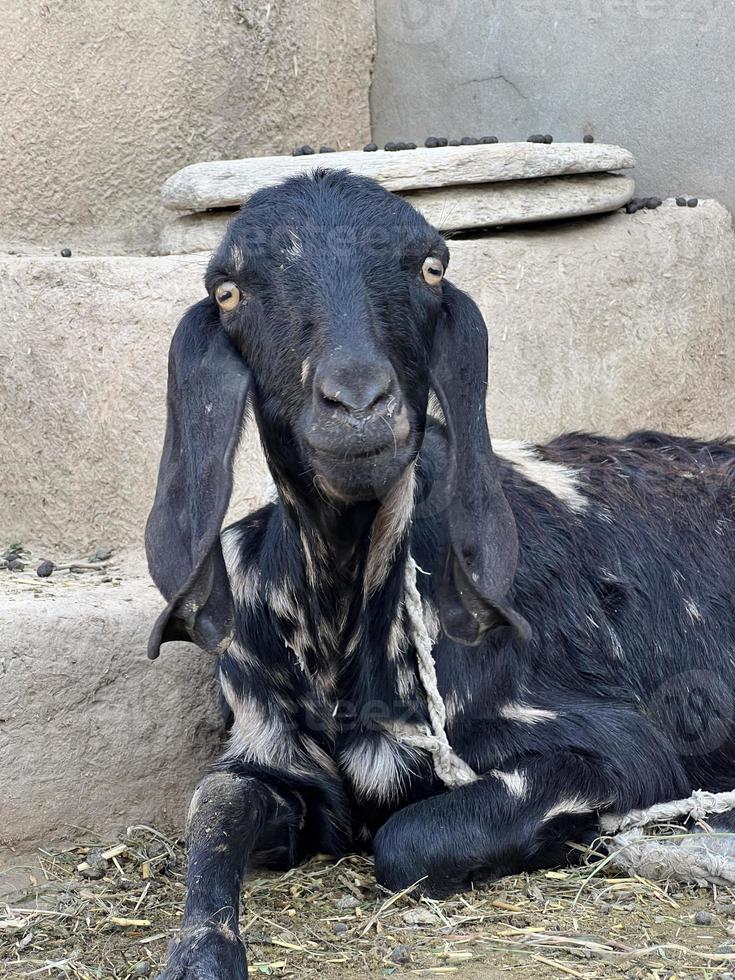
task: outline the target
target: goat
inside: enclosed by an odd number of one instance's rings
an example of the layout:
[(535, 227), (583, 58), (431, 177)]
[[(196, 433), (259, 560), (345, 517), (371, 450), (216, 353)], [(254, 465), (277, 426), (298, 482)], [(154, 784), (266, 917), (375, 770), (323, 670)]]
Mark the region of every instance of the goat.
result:
[[(232, 221), (206, 272), (207, 297), (186, 312), (173, 337), (169, 363), (167, 428), (155, 500), (145, 535), (151, 573), (168, 603), (151, 636), (149, 657), (168, 640), (190, 640), (212, 654), (231, 720), (228, 747), (194, 793), (188, 817), (189, 885), (183, 926), (163, 978), (245, 978), (248, 965), (238, 930), (239, 892), (247, 866), (288, 868), (311, 854), (373, 850), (377, 880), (396, 891), (418, 881), (428, 894), (445, 895), (483, 880), (572, 860), (567, 841), (596, 837), (600, 816), (687, 795), (695, 788), (730, 789), (735, 782), (735, 533), (735, 445), (640, 432), (619, 440), (575, 432), (541, 445), (491, 442), (486, 422), (487, 330), (476, 304), (447, 280), (448, 246), (415, 210), (371, 181), (340, 171), (319, 170), (256, 193)], [(231, 492), (233, 457), (249, 402), (278, 494), (274, 502), (221, 531)]]

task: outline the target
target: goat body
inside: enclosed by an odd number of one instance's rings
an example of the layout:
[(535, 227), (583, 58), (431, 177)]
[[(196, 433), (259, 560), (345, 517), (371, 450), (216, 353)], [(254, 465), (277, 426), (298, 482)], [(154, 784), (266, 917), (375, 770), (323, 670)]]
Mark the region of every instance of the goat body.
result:
[[(218, 654), (217, 672), (232, 721), (228, 748), (194, 795), (189, 817), (189, 889), (184, 925), (164, 977), (246, 977), (247, 967), (237, 928), (239, 887), (248, 864), (287, 868), (312, 853), (373, 849), (378, 880), (397, 890), (417, 881), (432, 894), (448, 894), (478, 881), (570, 860), (568, 841), (596, 837), (600, 813), (625, 811), (706, 789), (732, 789), (735, 712), (735, 445), (641, 432), (620, 440), (573, 433), (543, 446), (489, 441), (484, 419), (485, 328), (474, 304), (438, 276), (448, 259), (444, 246), (414, 211), (361, 178), (323, 172), (257, 195), (234, 223), (209, 272), (210, 298), (185, 317), (172, 346), (168, 433), (148, 539), (152, 571), (169, 603), (151, 639), (154, 656), (162, 640), (188, 637)], [(451, 746), (480, 778), (448, 792), (422, 742), (429, 716), (406, 605), (406, 570), (414, 565)], [(277, 500), (218, 534), (230, 491), (232, 454), (246, 397), (252, 388), (254, 413), (277, 489)], [(370, 226), (386, 233), (381, 248), (357, 248), (349, 236), (330, 250), (323, 233), (337, 215), (340, 229)], [(279, 217), (247, 274), (241, 270), (266, 206)], [(437, 418), (426, 414), (430, 390), (440, 399)]]

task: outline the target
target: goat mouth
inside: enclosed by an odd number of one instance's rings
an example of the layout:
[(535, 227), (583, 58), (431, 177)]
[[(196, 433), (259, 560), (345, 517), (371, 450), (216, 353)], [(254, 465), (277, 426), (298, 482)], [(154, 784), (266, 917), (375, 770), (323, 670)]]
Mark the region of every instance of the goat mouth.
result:
[(319, 483), (330, 496), (345, 502), (379, 498), (399, 477), (414, 454), (408, 440), (391, 441), (379, 445), (344, 447), (340, 450), (331, 446), (319, 447), (309, 446), (309, 454), (314, 472)]
[(401, 448), (394, 443), (386, 443), (382, 445), (362, 450), (334, 450), (310, 445), (310, 450), (319, 457), (323, 458), (331, 463), (335, 463), (349, 465), (350, 463), (361, 462), (384, 456), (391, 452), (395, 454)]

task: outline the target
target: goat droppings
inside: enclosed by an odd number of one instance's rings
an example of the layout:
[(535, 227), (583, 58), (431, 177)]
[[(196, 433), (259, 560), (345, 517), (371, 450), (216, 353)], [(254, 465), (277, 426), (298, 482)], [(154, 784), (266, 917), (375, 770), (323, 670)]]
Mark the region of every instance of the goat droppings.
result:
[(320, 145), (319, 153), (331, 153), (336, 152), (334, 148), (329, 146), (323, 145), (321, 147)]
[(378, 149), (378, 145), (374, 143), (369, 143), (364, 146), (363, 149), (364, 152), (376, 152)]
[(67, 247), (61, 249), (60, 255), (65, 258), (69, 258), (73, 255), (72, 254), (71, 250)]
[(49, 577), (53, 572), (55, 568), (54, 563), (48, 560), (43, 560), (38, 566), (36, 570), (37, 576), (43, 578)]
[(698, 198), (692, 198), (687, 201), (687, 206), (691, 208), (694, 208), (698, 206), (699, 202)]
[(595, 142), (595, 139), (593, 135), (589, 134), (585, 134), (583, 137), (583, 143), (585, 143), (590, 144)]
[(687, 198), (685, 197), (680, 197), (682, 196), (676, 198), (676, 202), (677, 206), (682, 207), (686, 207), (687, 205)]

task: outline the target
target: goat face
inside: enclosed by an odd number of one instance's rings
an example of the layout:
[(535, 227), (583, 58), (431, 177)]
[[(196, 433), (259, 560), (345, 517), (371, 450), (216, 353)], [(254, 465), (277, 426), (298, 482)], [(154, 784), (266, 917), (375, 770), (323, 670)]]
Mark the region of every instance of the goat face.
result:
[(291, 483), (317, 482), (319, 489), (344, 503), (383, 495), (418, 452), (423, 433), (429, 387), (429, 362), (436, 320), (441, 308), (441, 283), (448, 260), (447, 247), (436, 231), (409, 205), (372, 182), (343, 172), (325, 171), (312, 178), (300, 177), (256, 194), (232, 223), (207, 272), (208, 292), (220, 305), (222, 322), (253, 374), (256, 410), (264, 443), (272, 460), (276, 454)]
[(354, 509), (376, 513), (383, 493), (393, 486), (421, 448), (430, 389), (438, 396), (446, 422), (446, 529), (436, 537), (447, 542), (438, 592), (439, 612), (445, 631), (460, 642), (477, 644), (488, 629), (509, 624), (525, 636), (529, 628), (505, 601), (518, 558), (515, 522), (501, 487), (486, 422), (487, 332), (477, 305), (443, 277), (449, 254), (441, 238), (410, 205), (366, 179), (343, 172), (318, 172), (257, 193), (232, 223), (206, 274), (208, 297), (188, 310), (175, 332), (169, 357), (168, 420), (155, 500), (145, 535), (151, 573), (169, 603), (152, 633), (148, 654), (155, 657), (162, 640), (188, 638), (209, 651), (224, 650), (232, 638), (235, 616), (219, 536), (231, 493), (233, 457), (250, 391), (270, 468), (295, 520), (314, 522), (326, 492), (331, 513)]

